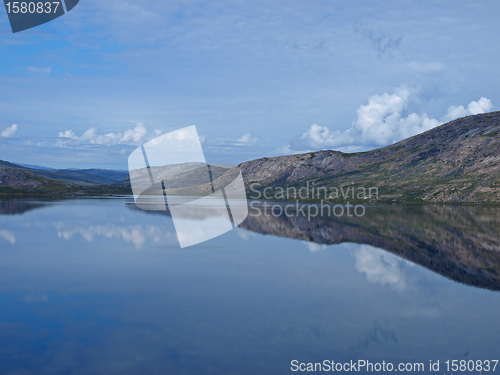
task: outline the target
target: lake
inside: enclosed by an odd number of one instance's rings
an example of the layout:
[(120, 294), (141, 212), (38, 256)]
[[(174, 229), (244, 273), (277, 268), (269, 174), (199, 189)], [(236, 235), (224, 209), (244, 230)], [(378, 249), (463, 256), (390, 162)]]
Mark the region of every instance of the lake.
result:
[[(180, 249), (171, 216), (136, 209), (131, 198), (98, 198), (51, 201), (21, 200), (0, 200), (0, 372), (6, 374), (286, 374), (301, 372), (310, 363), (333, 367), (352, 362), (375, 366), (369, 373), (390, 373), (387, 363), (410, 372), (450, 374), (475, 373), (499, 373), (496, 361), (500, 360), (500, 207), (406, 206), (367, 206), (365, 217), (317, 218), (251, 215), (238, 228), (206, 242)], [(417, 371), (419, 362), (424, 365), (424, 371)]]

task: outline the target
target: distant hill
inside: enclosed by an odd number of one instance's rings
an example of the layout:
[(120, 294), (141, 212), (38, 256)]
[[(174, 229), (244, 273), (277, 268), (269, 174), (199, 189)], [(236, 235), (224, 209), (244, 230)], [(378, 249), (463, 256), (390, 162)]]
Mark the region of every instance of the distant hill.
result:
[(77, 170), (67, 169), (58, 169), (54, 170), (51, 170), (49, 174), (45, 172), (43, 174), (36, 172), (37, 174), (56, 179), (63, 181), (66, 181), (81, 185), (94, 185), (111, 184), (125, 179), (126, 173), (96, 169)]
[(126, 188), (117, 187), (109, 185), (79, 185), (44, 177), (21, 168), (9, 168), (4, 166), (0, 166), (0, 196), (44, 195), (106, 195), (115, 194), (117, 195), (130, 194), (130, 190)]
[(40, 176), (64, 182), (66, 182), (78, 185), (108, 185), (125, 180), (127, 173), (126, 171), (120, 171), (101, 169), (86, 169), (82, 170), (72, 169), (52, 169), (39, 166), (35, 166), (37, 169), (0, 160), (0, 167), (4, 167), (23, 170), (34, 174)]
[(0, 167), (0, 183), (1, 191), (15, 193), (16, 191), (29, 192), (41, 192), (45, 191), (56, 192), (60, 192), (70, 190), (76, 186), (76, 185), (55, 180), (43, 177), (19, 168), (14, 168)]
[(20, 166), (32, 169), (48, 171), (53, 170), (56, 168), (47, 167), (36, 165), (20, 163), (13, 163), (16, 164), (19, 166)]
[[(152, 187), (144, 194), (163, 194), (163, 188), (164, 187), (167, 194), (177, 194), (181, 195), (188, 194), (189, 188), (198, 186), (201, 184), (209, 186), (209, 175), (206, 163), (181, 163), (157, 167), (152, 167), (151, 170), (157, 181), (163, 181), (163, 187), (159, 182)], [(210, 172), (213, 180), (217, 179), (226, 173), (230, 169), (218, 166), (210, 165)], [(151, 185), (148, 173), (140, 173), (140, 175), (136, 175), (135, 180), (138, 185), (147, 186)], [(129, 174), (127, 174), (126, 180), (113, 184), (114, 186), (131, 187)], [(208, 193), (212, 192), (210, 187)]]
[[(45, 171), (41, 170), (35, 170), (0, 160), (0, 195), (7, 195), (38, 194), (43, 195), (60, 194), (64, 195), (83, 194), (94, 194), (98, 195), (105, 194), (132, 194), (129, 175), (126, 171), (118, 171), (98, 169), (77, 170), (71, 169)], [(201, 181), (208, 180), (207, 168), (205, 164), (199, 162), (202, 166), (194, 166), (185, 170), (177, 170), (175, 166), (153, 167), (155, 175), (161, 174), (167, 191), (178, 189), (184, 191), (186, 187), (195, 186)], [(211, 166), (212, 177), (215, 179), (223, 175), (229, 169), (220, 167)], [(160, 184), (156, 184), (150, 189), (152, 194), (164, 194)], [(150, 187), (149, 174), (146, 181), (141, 182)]]
[(99, 169), (80, 169), (79, 172), (80, 172), (92, 175), (103, 177), (114, 182), (117, 182), (125, 180), (128, 173), (128, 171), (124, 170), (119, 170)]
[[(432, 129), (426, 132), (385, 147), (362, 153), (345, 153), (328, 150), (295, 155), (258, 159), (242, 163), (237, 167), (242, 171), (247, 189), (247, 194), (255, 196), (250, 189), (253, 183), (254, 190), (262, 190), (267, 187), (297, 187), (305, 186), (324, 187), (330, 190), (335, 187), (351, 187), (355, 189), (362, 187), (379, 187), (379, 201), (400, 202), (454, 202), (459, 203), (482, 202), (500, 203), (500, 112), (491, 112), (458, 119)], [(238, 169), (234, 168), (214, 182), (218, 186), (224, 186), (232, 179)]]

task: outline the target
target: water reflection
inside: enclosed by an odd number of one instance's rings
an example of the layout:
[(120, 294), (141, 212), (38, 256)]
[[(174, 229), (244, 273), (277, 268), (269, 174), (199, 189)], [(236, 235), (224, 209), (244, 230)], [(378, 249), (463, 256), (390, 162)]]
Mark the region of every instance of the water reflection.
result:
[[(394, 255), (368, 245), (354, 246), (350, 246), (351, 253), (355, 260), (355, 267), (357, 271), (365, 275), (370, 283), (377, 283), (383, 286), (387, 285), (392, 286), (400, 290), (403, 290), (407, 288), (408, 284), (403, 266), (404, 261), (400, 258)], [(407, 261), (407, 264), (411, 266), (413, 264)]]
[[(496, 290), (500, 290), (500, 208), (494, 207), (412, 206), (367, 207), (365, 217), (317, 217), (308, 219), (304, 216), (277, 216), (270, 212), (262, 214), (264, 208), (250, 209), (248, 218), (240, 225), (241, 228), (258, 233), (297, 239), (310, 242), (311, 251), (321, 250), (321, 245), (342, 243), (346, 242), (364, 244), (388, 251), (398, 256), (425, 267), (451, 279), (470, 285)], [(373, 256), (370, 262), (372, 266), (377, 259), (383, 259), (386, 264), (388, 257)], [(383, 277), (389, 277), (390, 272)]]
[(0, 215), (10, 215), (23, 214), (28, 211), (38, 208), (41, 208), (45, 206), (44, 202), (40, 201), (32, 201), (24, 199), (10, 199), (8, 200), (0, 200)]
[[(238, 231), (238, 235), (245, 240), (249, 240), (252, 233), (271, 235), (304, 241), (311, 252), (323, 251), (327, 245), (343, 243), (359, 243), (367, 246), (350, 250), (356, 262), (356, 268), (367, 275), (368, 280), (388, 284), (405, 284), (395, 265), (402, 258), (425, 267), (455, 281), (487, 289), (500, 290), (500, 208), (494, 207), (438, 206), (375, 206), (367, 208), (364, 217), (315, 217), (276, 215), (261, 208), (250, 208), (248, 217), (239, 227), (247, 231)], [(77, 216), (69, 222), (57, 221), (51, 224), (57, 232), (58, 237), (69, 240), (77, 235), (92, 243), (96, 237), (114, 238), (129, 242), (139, 248), (148, 243), (176, 245), (175, 230), (171, 224), (167, 231), (161, 217), (170, 217), (170, 211), (145, 211), (137, 209), (131, 198), (124, 201), (128, 209), (152, 217), (148, 226), (129, 221), (128, 225), (110, 224), (107, 216), (99, 226), (94, 222), (89, 226), (85, 218), (79, 222)], [(0, 202), (0, 215), (15, 215), (50, 206), (69, 204), (68, 201), (37, 201), (17, 199)], [(5, 228), (0, 228), (0, 241), (16, 245), (16, 233)], [(190, 215), (183, 218), (186, 228), (193, 227), (190, 221), (198, 221), (198, 211), (189, 211)], [(48, 224), (24, 222), (24, 226)], [(394, 257), (378, 249), (388, 251), (400, 258)]]
[(175, 233), (165, 230), (159, 226), (151, 225), (144, 226), (138, 225), (95, 225), (80, 226), (76, 224), (69, 224), (62, 222), (55, 222), (54, 226), (57, 232), (58, 237), (68, 240), (72, 239), (77, 234), (84, 238), (87, 242), (92, 243), (96, 238), (101, 237), (112, 239), (117, 239), (133, 243), (138, 249), (148, 240), (158, 244), (169, 242), (175, 237)]
[[(155, 374), (275, 374), (290, 373), (290, 361), (313, 362), (326, 360), (417, 361), (423, 362), (461, 358), (466, 351), (474, 359), (498, 358), (499, 339), (497, 334), (500, 299), (498, 293), (453, 282), (409, 261), (407, 254), (415, 250), (425, 266), (439, 261), (410, 235), (422, 232), (421, 243), (433, 241), (425, 232), (444, 233), (455, 242), (448, 245), (437, 240), (435, 247), (446, 264), (453, 264), (444, 249), (457, 245), (459, 261), (476, 256), (475, 262), (484, 262), (496, 237), (494, 230), (498, 222), (496, 211), (444, 211), (445, 220), (428, 208), (406, 209), (395, 207), (377, 208), (363, 225), (354, 221), (330, 221), (304, 222), (299, 218), (256, 218), (246, 220), (244, 226), (196, 247), (180, 249), (172, 219), (167, 215), (128, 208), (124, 199), (89, 199), (72, 201), (9, 203), (0, 220), (0, 270), (0, 367), (4, 373), (54, 374), (61, 373), (84, 374), (148, 373)], [(483, 247), (474, 248), (468, 238), (485, 238)], [(468, 265), (469, 277), (480, 271)], [(472, 226), (475, 230), (459, 232), (464, 226)]]
[(0, 237), (1, 237), (6, 241), (12, 244), (12, 245), (16, 243), (16, 239), (14, 234), (10, 231), (6, 230), (0, 230)]

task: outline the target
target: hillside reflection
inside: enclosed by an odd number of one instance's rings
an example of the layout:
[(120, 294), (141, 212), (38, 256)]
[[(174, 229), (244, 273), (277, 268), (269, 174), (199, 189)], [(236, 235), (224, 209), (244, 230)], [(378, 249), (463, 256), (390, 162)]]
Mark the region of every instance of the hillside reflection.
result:
[(365, 217), (317, 217), (308, 219), (304, 216), (288, 216), (284, 214), (277, 216), (259, 206), (249, 211), (249, 216), (239, 227), (257, 233), (296, 239), (324, 245), (348, 242), (370, 245), (387, 251), (429, 269), (455, 281), (478, 287), (500, 291), (500, 207), (433, 206), (410, 206), (396, 205), (367, 207)]
[(21, 199), (9, 199), (7, 200), (0, 200), (0, 215), (13, 215), (24, 214), (25, 212), (33, 210), (38, 208), (42, 208), (48, 204), (48, 201), (40, 201)]
[[(251, 232), (306, 241), (314, 249), (321, 248), (325, 245), (344, 243), (353, 243), (362, 244), (385, 250), (455, 281), (477, 287), (500, 291), (500, 208), (496, 207), (427, 205), (423, 206), (396, 205), (390, 206), (370, 206), (366, 208), (366, 214), (362, 217), (315, 217), (276, 215), (265, 210), (260, 206), (249, 207), (249, 216), (239, 227)], [(83, 226), (75, 222), (57, 221), (56, 229), (58, 238), (70, 239), (76, 234), (91, 242), (96, 237), (119, 238), (139, 246), (148, 241), (155, 243), (175, 243), (175, 231), (162, 229), (162, 216), (170, 213), (139, 210), (127, 199), (124, 203), (128, 209), (137, 212), (137, 222), (126, 226), (117, 222), (88, 223)], [(55, 202), (15, 199), (0, 201), (0, 215), (21, 215), (36, 209), (47, 208), (63, 202)], [(17, 240), (15, 233), (11, 229), (1, 227), (0, 233), (2, 240), (13, 245)], [(142, 215), (157, 215), (160, 220), (153, 225), (142, 227)], [(190, 218), (195, 226), (196, 218)], [(86, 207), (88, 202), (83, 202), (82, 207)], [(65, 208), (60, 206), (61, 212), (65, 212)]]

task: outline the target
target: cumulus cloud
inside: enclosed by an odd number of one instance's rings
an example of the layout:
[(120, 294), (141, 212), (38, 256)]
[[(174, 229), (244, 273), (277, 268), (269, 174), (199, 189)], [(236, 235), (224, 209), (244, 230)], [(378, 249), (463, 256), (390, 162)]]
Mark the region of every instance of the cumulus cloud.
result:
[(391, 94), (387, 93), (370, 97), (367, 104), (360, 106), (357, 111), (357, 118), (353, 122), (350, 128), (342, 132), (337, 130), (332, 131), (327, 127), (314, 124), (303, 134), (291, 140), (290, 144), (284, 146), (282, 150), (303, 150), (334, 149), (345, 152), (356, 152), (390, 144), (426, 131), (451, 120), (461, 117), (490, 111), (493, 106), (490, 100), (483, 97), (477, 101), (471, 102), (467, 108), (460, 106), (450, 106), (446, 115), (439, 120), (430, 117), (425, 113), (421, 114), (411, 113), (405, 117), (403, 115), (412, 97), (412, 90), (401, 87)]
[(16, 124), (14, 124), (10, 127), (9, 127), (3, 131), (2, 131), (0, 135), (3, 137), (9, 137), (14, 136), (18, 128), (18, 125)]
[(135, 128), (127, 130), (123, 132), (103, 134), (98, 134), (96, 129), (92, 127), (85, 131), (81, 136), (77, 136), (72, 130), (68, 130), (59, 133), (57, 141), (55, 145), (63, 147), (73, 147), (87, 144), (98, 145), (139, 145), (146, 141), (154, 138), (162, 134), (164, 130), (156, 130), (150, 134), (147, 130), (143, 123), (139, 123)]
[(67, 131), (59, 133), (59, 138), (63, 138), (74, 139), (74, 140), (78, 139), (78, 138), (73, 131), (69, 130), (67, 130)]
[(484, 97), (481, 97), (477, 102), (473, 101), (465, 108), (462, 106), (450, 106), (447, 111), (447, 113), (442, 119), (443, 122), (447, 122), (461, 117), (483, 113), (490, 111), (493, 107), (491, 100)]
[(257, 142), (258, 138), (252, 138), (251, 133), (250, 135), (249, 133), (244, 135), (239, 139), (236, 141), (243, 145), (244, 144), (249, 144)]

